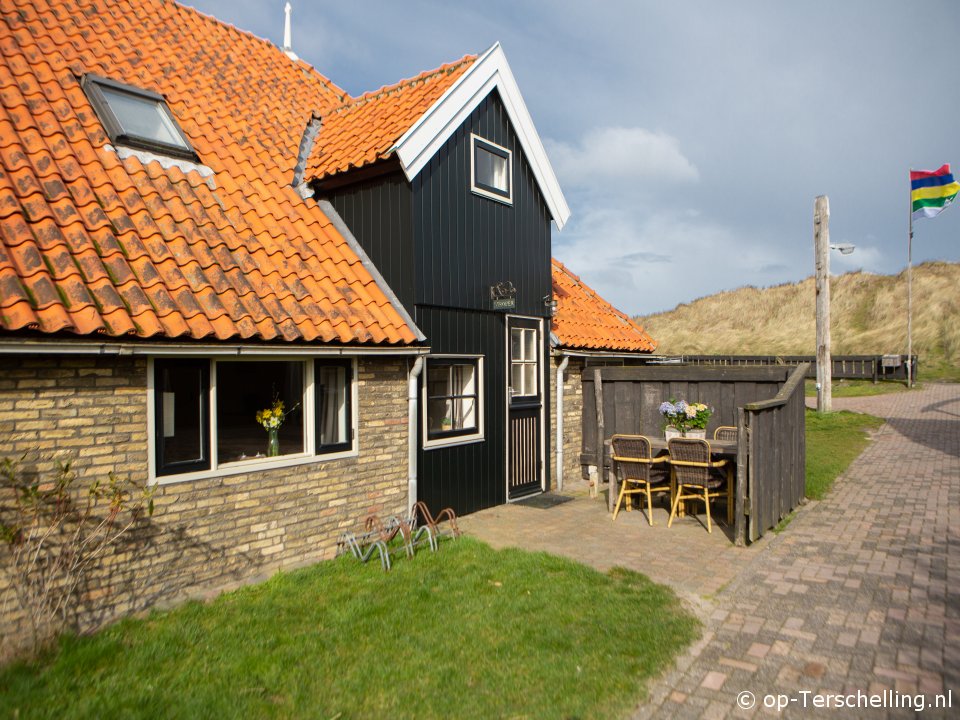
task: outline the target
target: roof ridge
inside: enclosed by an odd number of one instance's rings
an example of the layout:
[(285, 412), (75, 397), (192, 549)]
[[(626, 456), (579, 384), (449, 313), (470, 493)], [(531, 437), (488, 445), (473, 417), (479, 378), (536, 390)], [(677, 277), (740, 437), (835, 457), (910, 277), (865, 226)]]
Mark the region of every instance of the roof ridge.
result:
[(401, 80), (391, 85), (385, 85), (377, 90), (367, 92), (332, 109), (329, 114), (337, 113), (360, 107), (368, 103), (398, 92), (430, 79), (452, 72), (464, 65), (477, 59), (478, 55), (468, 55), (458, 60), (444, 64), (434, 69), (423, 72), (414, 77)]
[[(172, 5), (177, 11), (193, 13), (207, 21), (219, 26), (227, 30), (250, 38), (276, 50), (287, 57), (282, 48), (266, 38), (261, 37), (250, 31), (242, 29), (231, 23), (220, 19), (197, 8), (185, 4), (179, 0), (173, 0)], [(299, 56), (297, 60), (290, 60), (295, 64), (302, 64), (314, 74), (332, 91), (341, 97), (341, 100), (351, 98), (350, 94), (336, 84), (329, 78)]]

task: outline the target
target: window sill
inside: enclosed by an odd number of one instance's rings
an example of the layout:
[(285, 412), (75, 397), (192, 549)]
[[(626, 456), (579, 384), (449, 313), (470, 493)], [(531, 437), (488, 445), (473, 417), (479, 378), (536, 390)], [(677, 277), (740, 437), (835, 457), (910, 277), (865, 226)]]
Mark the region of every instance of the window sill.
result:
[(359, 456), (359, 452), (355, 450), (349, 450), (334, 453), (319, 455), (308, 455), (302, 454), (285, 456), (274, 458), (253, 459), (220, 465), (216, 470), (207, 470), (181, 474), (154, 476), (149, 479), (149, 485), (165, 485), (198, 480), (202, 480), (297, 466), (322, 463)]
[(512, 206), (513, 202), (512, 197), (485, 190), (476, 186), (472, 186), (471, 189), (472, 193), (481, 197), (494, 200), (508, 206)]
[(484, 441), (486, 437), (481, 433), (468, 435), (461, 435), (445, 438), (440, 438), (433, 440), (428, 440), (423, 443), (423, 447), (425, 450), (441, 448), (454, 446), (471, 444)]

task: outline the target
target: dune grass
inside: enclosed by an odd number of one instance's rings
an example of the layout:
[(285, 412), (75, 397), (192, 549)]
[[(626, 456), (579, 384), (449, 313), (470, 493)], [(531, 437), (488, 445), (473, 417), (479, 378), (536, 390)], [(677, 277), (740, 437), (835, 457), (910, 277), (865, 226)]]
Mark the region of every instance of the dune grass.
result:
[[(815, 287), (812, 276), (801, 282), (766, 288), (747, 287), (723, 292), (684, 304), (668, 312), (637, 318), (649, 334), (659, 342), (658, 354), (754, 354), (813, 355), (816, 348)], [(831, 348), (833, 354), (906, 354), (906, 272), (893, 276), (854, 272), (831, 278)], [(960, 284), (960, 263), (928, 262), (913, 268), (913, 352), (919, 356), (918, 376), (922, 381), (939, 380), (960, 381), (960, 298), (955, 290)]]
[[(634, 572), (616, 569), (605, 575), (566, 559), (515, 550), (496, 551), (473, 539), (446, 542), (435, 555), (425, 551), (397, 562), (391, 572), (347, 558), (276, 576), (268, 582), (223, 595), (208, 604), (190, 603), (175, 610), (123, 621), (91, 637), (65, 637), (56, 650), (33, 662), (13, 665), (0, 671), (0, 717), (41, 718), (611, 718), (624, 715), (643, 697), (645, 681), (670, 665), (674, 657), (699, 634), (699, 621), (684, 612), (671, 591)], [(629, 622), (610, 620), (629, 610)]]

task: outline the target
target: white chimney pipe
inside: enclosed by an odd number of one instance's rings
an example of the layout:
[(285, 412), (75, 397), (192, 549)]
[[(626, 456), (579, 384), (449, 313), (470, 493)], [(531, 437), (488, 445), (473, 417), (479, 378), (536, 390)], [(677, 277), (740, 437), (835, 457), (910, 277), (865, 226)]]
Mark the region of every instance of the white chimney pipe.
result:
[(285, 3), (285, 16), (284, 29), (283, 50), (288, 57), (293, 60), (298, 60), (298, 56), (292, 51), (292, 41), (291, 18), (292, 6), (290, 2)]

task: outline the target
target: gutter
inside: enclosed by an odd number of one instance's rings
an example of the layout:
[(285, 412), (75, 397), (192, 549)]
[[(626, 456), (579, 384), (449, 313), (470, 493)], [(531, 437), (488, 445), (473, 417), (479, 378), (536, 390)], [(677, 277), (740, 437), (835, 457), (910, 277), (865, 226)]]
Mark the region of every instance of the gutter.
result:
[(419, 379), (424, 363), (424, 357), (417, 357), (410, 371), (408, 383), (408, 515), (412, 513), (417, 500), (418, 487), (417, 436), (417, 411), (419, 387)]
[(564, 458), (563, 441), (564, 437), (563, 432), (564, 427), (563, 402), (563, 376), (569, 362), (570, 356), (564, 356), (561, 363), (557, 368), (556, 385), (556, 461), (557, 487), (558, 491), (563, 491)]
[(576, 350), (570, 350), (562, 348), (554, 348), (553, 353), (554, 356), (560, 357), (607, 358), (620, 359), (649, 359), (654, 362), (654, 358), (662, 359), (658, 361), (662, 363), (665, 356), (657, 356), (651, 353), (643, 352), (629, 352)]
[(240, 356), (248, 357), (285, 355), (290, 356), (419, 356), (429, 354), (430, 347), (391, 347), (307, 346), (268, 345), (264, 346), (172, 344), (157, 345), (145, 343), (106, 343), (55, 341), (29, 341), (2, 339), (0, 343), (0, 355), (63, 355), (68, 354), (110, 356)]

